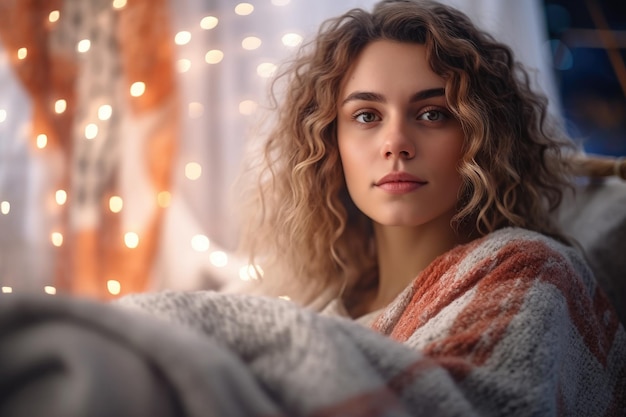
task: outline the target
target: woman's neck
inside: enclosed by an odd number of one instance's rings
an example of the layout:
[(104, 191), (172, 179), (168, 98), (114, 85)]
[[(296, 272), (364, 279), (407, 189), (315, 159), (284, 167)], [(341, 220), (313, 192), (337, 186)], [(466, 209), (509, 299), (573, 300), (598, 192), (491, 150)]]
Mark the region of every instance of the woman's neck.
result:
[(435, 222), (413, 228), (384, 226), (378, 224), (374, 224), (379, 269), (378, 286), (376, 293), (365, 307), (366, 311), (374, 311), (387, 305), (412, 282), (414, 278), (438, 256), (448, 251), (458, 244), (463, 243), (449, 224), (449, 219), (443, 219), (439, 223)]

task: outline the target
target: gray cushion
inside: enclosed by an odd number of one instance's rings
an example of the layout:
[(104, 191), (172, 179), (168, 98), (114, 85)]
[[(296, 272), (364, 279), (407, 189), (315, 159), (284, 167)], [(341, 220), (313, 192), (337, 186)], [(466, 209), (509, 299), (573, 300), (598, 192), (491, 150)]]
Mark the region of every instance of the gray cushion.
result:
[(626, 324), (626, 182), (616, 178), (594, 181), (579, 185), (574, 193), (567, 193), (562, 205), (555, 215), (565, 233), (574, 238), (583, 248), (587, 259), (594, 272), (599, 284), (605, 291), (617, 310), (622, 322)]

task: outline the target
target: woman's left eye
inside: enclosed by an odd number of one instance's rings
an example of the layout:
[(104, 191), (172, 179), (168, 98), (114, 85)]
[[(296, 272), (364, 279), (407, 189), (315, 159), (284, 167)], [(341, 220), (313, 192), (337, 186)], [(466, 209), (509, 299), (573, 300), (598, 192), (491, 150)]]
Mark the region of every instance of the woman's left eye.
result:
[(432, 121), (434, 122), (444, 120), (446, 116), (442, 111), (436, 110), (429, 110), (425, 112), (420, 114), (418, 118), (420, 120)]

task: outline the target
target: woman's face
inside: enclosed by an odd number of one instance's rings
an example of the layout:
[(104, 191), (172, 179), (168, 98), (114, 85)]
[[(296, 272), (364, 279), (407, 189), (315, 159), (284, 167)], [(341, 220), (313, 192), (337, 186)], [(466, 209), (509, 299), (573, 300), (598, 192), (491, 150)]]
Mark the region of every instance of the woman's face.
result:
[(344, 79), (338, 103), (337, 133), (339, 150), (349, 194), (359, 209), (376, 223), (388, 226), (417, 226), (443, 221), (447, 225), (454, 214), (462, 181), (457, 169), (462, 153), (464, 137), (460, 124), (449, 112), (444, 94), (445, 80), (432, 71), (426, 60), (426, 50), (423, 45), (382, 40), (371, 43), (365, 47)]

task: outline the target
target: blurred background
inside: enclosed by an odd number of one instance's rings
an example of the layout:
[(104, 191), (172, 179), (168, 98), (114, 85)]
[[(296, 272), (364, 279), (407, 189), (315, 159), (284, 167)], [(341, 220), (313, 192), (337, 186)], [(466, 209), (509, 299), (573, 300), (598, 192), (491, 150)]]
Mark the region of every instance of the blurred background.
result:
[[(375, 0), (247, 0), (0, 0), (0, 294), (22, 291), (72, 294), (107, 300), (130, 292), (172, 289), (218, 288), (231, 281), (256, 278), (250, 267), (233, 253), (237, 245), (237, 191), (232, 188), (247, 146), (262, 139), (255, 129), (266, 103), (268, 83), (277, 68), (313, 36), (322, 21), (354, 7), (371, 8)], [(587, 152), (606, 155), (626, 155), (626, 68), (623, 61), (626, 44), (626, 13), (623, 1), (547, 0), (446, 0), (465, 12), (484, 28), (513, 47), (519, 59), (529, 67), (536, 88), (550, 98), (550, 111), (562, 118), (573, 138), (582, 142)]]

